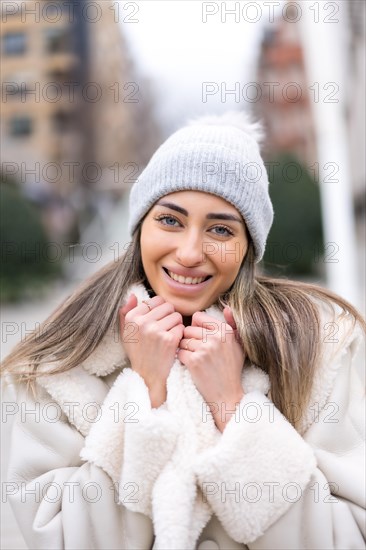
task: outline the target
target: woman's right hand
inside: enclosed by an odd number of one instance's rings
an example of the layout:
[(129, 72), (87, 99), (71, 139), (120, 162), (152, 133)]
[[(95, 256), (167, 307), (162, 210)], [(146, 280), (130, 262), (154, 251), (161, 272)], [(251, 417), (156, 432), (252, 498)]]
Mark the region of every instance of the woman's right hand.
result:
[(167, 302), (160, 295), (147, 300), (151, 308), (151, 312), (145, 303), (138, 305), (136, 296), (131, 293), (126, 303), (119, 311), (120, 325), (120, 332), (124, 348), (131, 364), (132, 369), (142, 376), (149, 390), (152, 407), (159, 407), (166, 399), (166, 381), (175, 358), (176, 351), (183, 336), (184, 328), (182, 315), (176, 311), (173, 305)]

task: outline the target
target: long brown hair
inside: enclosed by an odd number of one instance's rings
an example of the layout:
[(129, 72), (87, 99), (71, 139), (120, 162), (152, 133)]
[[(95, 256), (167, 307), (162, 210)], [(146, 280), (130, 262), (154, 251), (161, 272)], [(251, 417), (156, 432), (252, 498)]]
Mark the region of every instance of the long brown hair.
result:
[(333, 292), (314, 284), (290, 280), (257, 275), (254, 260), (254, 248), (250, 242), (249, 250), (236, 279), (228, 295), (220, 297), (219, 302), (224, 306), (226, 302), (236, 314), (239, 335), (248, 359), (252, 363), (261, 367), (269, 374), (271, 386), (271, 398), (276, 407), (284, 414), (293, 425), (297, 427), (308, 403), (316, 369), (321, 358), (321, 344), (325, 340), (318, 307), (325, 307), (336, 320), (334, 304), (338, 305), (342, 310), (338, 320), (350, 313), (352, 321), (351, 331), (358, 321), (366, 334), (366, 323), (360, 313), (348, 302)]
[[(344, 314), (350, 313), (356, 324), (358, 320), (366, 333), (366, 324), (359, 312), (348, 302), (332, 292), (317, 285), (260, 275), (256, 273), (253, 244), (250, 240), (248, 250), (235, 281), (228, 291), (218, 297), (216, 304), (221, 310), (226, 305), (232, 307), (247, 360), (261, 367), (270, 376), (272, 401), (295, 427), (307, 405), (315, 372), (318, 363), (320, 347), (318, 310), (312, 298), (320, 299), (330, 306), (335, 303), (341, 307)], [(36, 367), (44, 361), (56, 361), (54, 372), (59, 373), (73, 368), (86, 359), (98, 345), (108, 330), (118, 325), (118, 312), (130, 284), (146, 282), (141, 259), (140, 240), (141, 222), (123, 256), (110, 263), (82, 284), (43, 322), (39, 328), (18, 344), (2, 363), (1, 373), (9, 372), (16, 376), (17, 383), (24, 381), (31, 385), (42, 374)], [(295, 416), (294, 403), (297, 407)]]

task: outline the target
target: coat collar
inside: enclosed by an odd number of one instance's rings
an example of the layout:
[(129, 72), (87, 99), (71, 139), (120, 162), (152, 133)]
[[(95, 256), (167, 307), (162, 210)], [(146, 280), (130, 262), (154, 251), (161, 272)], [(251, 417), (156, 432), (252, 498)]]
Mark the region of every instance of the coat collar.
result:
[[(319, 363), (314, 375), (313, 383), (309, 401), (309, 405), (299, 423), (298, 430), (302, 435), (309, 428), (314, 421), (314, 405), (321, 411), (329, 398), (337, 373), (348, 353), (355, 355), (364, 338), (362, 330), (358, 324), (354, 325), (349, 316), (343, 318), (338, 316), (341, 312), (339, 307), (327, 305), (319, 300), (315, 300), (320, 319), (320, 335), (323, 342), (321, 349)], [(98, 377), (105, 376), (129, 364), (128, 358), (120, 341), (119, 328), (115, 327), (109, 331), (96, 349), (82, 364), (83, 371), (89, 374), (94, 374)], [(264, 393), (268, 393), (270, 389), (270, 381), (267, 373), (255, 365), (243, 370), (243, 382), (245, 378), (245, 389), (247, 393), (253, 388), (262, 388)], [(135, 283), (128, 288), (125, 294), (126, 299), (132, 292), (136, 295), (139, 305), (145, 300), (151, 299), (144, 284)], [(221, 322), (226, 322), (223, 313), (215, 304), (203, 310), (209, 315)], [(332, 337), (333, 333), (329, 327), (335, 327), (336, 338)], [(174, 365), (181, 364), (177, 358)]]

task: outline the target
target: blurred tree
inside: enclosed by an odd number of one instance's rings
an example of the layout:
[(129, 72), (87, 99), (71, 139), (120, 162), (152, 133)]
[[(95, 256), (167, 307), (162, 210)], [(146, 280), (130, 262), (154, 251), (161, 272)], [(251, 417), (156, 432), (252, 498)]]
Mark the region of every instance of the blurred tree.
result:
[(321, 268), (320, 261), (322, 257), (324, 248), (322, 227), (320, 194), (319, 185), (292, 154), (283, 154), (268, 162), (270, 183), (269, 192), (273, 203), (274, 213), (274, 221), (270, 231), (263, 260), (265, 271), (269, 274), (276, 276), (282, 275), (289, 276), (319, 276)]
[(13, 182), (3, 179), (0, 175), (0, 210), (1, 254), (0, 282), (1, 292), (1, 301), (15, 301), (22, 298), (28, 294), (40, 289), (61, 272), (61, 266), (59, 248), (49, 241), (36, 208), (30, 201), (23, 196), (18, 186)]

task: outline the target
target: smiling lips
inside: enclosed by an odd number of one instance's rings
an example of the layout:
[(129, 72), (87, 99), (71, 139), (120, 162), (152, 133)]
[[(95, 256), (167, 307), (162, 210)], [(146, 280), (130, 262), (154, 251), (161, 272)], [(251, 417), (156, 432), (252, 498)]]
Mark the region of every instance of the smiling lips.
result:
[(167, 272), (172, 279), (180, 283), (185, 284), (198, 284), (204, 281), (207, 277), (185, 277), (177, 274), (169, 270), (167, 270)]

